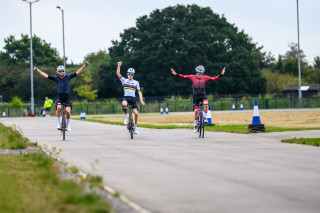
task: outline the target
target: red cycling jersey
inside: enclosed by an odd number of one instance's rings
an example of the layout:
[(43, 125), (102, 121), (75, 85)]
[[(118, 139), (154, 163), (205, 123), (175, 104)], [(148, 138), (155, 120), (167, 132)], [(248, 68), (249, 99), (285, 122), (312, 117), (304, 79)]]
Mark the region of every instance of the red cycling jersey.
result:
[(201, 95), (205, 95), (205, 83), (209, 81), (215, 81), (219, 79), (221, 75), (221, 74), (213, 78), (208, 76), (204, 75), (199, 79), (200, 78), (196, 75), (189, 75), (185, 76), (180, 74), (178, 74), (178, 77), (182, 79), (188, 79), (193, 82), (193, 94), (194, 96)]

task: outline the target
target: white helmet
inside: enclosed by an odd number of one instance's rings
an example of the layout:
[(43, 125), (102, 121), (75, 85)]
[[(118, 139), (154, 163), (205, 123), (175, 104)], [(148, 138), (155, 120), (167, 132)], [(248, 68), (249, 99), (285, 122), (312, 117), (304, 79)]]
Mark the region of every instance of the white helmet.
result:
[(57, 68), (57, 70), (58, 72), (62, 70), (65, 71), (65, 67), (63, 65), (59, 65)]
[(127, 73), (131, 73), (134, 74), (135, 72), (136, 71), (132, 68), (129, 68), (127, 71)]
[(205, 72), (205, 68), (201, 65), (197, 66), (195, 69), (195, 71), (198, 72), (204, 73)]

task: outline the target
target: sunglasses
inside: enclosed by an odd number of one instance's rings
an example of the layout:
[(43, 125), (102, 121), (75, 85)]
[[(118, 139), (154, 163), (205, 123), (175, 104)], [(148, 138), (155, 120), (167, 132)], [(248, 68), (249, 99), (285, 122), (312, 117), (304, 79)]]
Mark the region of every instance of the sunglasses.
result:
[(134, 76), (135, 75), (131, 73), (127, 74), (130, 76)]
[(65, 70), (62, 70), (58, 71), (58, 73), (63, 73), (64, 71)]
[(196, 72), (196, 74), (202, 74), (202, 72)]

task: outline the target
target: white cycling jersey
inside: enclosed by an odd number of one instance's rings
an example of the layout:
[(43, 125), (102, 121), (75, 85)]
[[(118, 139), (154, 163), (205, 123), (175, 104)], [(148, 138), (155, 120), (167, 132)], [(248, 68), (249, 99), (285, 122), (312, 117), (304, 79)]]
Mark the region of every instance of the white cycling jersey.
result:
[(130, 96), (135, 97), (135, 91), (140, 91), (140, 86), (138, 81), (134, 80), (130, 80), (126, 79), (123, 77), (121, 77), (120, 80), (122, 83), (124, 91), (124, 96)]

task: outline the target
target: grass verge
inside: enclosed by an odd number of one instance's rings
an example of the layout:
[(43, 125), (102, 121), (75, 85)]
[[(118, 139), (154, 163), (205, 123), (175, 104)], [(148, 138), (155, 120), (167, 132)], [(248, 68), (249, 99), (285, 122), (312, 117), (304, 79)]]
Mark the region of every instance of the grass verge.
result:
[(24, 149), (28, 146), (34, 146), (38, 145), (35, 143), (31, 143), (28, 138), (23, 137), (21, 133), (21, 129), (20, 129), (14, 124), (11, 126), (6, 126), (0, 122), (0, 149)]
[[(252, 133), (247, 130), (247, 125), (218, 125), (214, 126), (207, 126), (204, 128), (208, 131), (221, 132), (238, 133), (245, 134)], [(156, 129), (193, 129), (193, 126), (189, 126), (169, 125), (163, 125), (143, 124), (139, 124), (139, 127), (151, 128)], [(295, 127), (291, 128), (283, 128), (270, 126), (266, 126), (266, 132), (272, 132), (293, 131), (312, 130), (316, 130), (320, 129), (320, 128), (314, 127), (316, 128), (310, 127), (312, 128), (299, 128)], [(86, 121), (95, 122), (114, 125), (125, 125), (121, 122), (104, 120), (101, 118), (88, 118), (82, 121)], [(80, 120), (82, 120), (78, 118), (74, 118), (72, 119)]]
[(82, 185), (74, 183), (70, 180), (64, 180), (60, 179), (58, 170), (55, 166), (55, 161), (44, 154), (38, 153), (34, 154), (17, 155), (5, 154), (0, 155), (0, 211), (13, 213), (24, 212), (31, 212), (35, 213), (50, 212), (54, 213), (57, 212), (75, 212), (79, 213), (90, 212), (103, 212), (107, 213), (111, 211), (109, 206), (97, 193), (85, 193)]
[(292, 143), (300, 144), (311, 145), (316, 146), (320, 146), (320, 138), (298, 138), (300, 139), (296, 138), (291, 138), (293, 139), (285, 139), (281, 140), (281, 142)]

